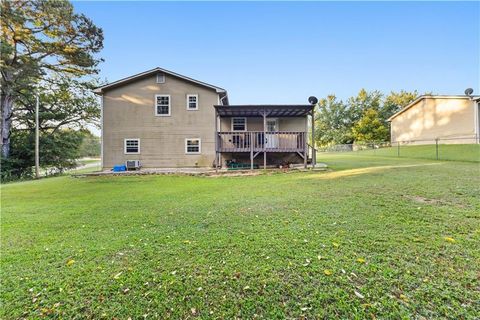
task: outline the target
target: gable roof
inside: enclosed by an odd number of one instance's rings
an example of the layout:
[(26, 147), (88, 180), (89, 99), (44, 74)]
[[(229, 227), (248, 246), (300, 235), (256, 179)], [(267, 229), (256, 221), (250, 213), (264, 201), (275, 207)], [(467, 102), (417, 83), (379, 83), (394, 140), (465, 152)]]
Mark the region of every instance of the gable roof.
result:
[(159, 73), (164, 73), (184, 80), (193, 83), (215, 90), (218, 93), (223, 93), (227, 96), (227, 91), (223, 88), (206, 83), (168, 70), (158, 67), (153, 69), (124, 78), (107, 84), (94, 89), (94, 93), (101, 94), (105, 92), (106, 90), (124, 85), (149, 76)]
[(422, 95), (417, 98), (409, 104), (393, 115), (389, 118), (388, 117), (387, 121), (391, 121), (396, 117), (409, 109), (415, 105), (419, 102), (425, 99), (469, 99), (475, 101), (479, 100), (480, 96), (475, 96), (455, 95)]

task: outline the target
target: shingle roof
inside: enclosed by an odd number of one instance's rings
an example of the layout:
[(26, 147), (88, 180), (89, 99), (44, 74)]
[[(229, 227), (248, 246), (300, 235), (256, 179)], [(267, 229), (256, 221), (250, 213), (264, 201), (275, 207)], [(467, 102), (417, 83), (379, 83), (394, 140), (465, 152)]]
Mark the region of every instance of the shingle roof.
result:
[(136, 74), (132, 76), (121, 79), (102, 86), (95, 88), (94, 92), (98, 94), (102, 94), (105, 90), (124, 85), (124, 84), (129, 83), (133, 81), (156, 74), (160, 72), (163, 73), (168, 74), (175, 77), (180, 78), (193, 83), (216, 90), (217, 93), (227, 93), (227, 91), (223, 88), (206, 83), (168, 70), (159, 67), (140, 73)]

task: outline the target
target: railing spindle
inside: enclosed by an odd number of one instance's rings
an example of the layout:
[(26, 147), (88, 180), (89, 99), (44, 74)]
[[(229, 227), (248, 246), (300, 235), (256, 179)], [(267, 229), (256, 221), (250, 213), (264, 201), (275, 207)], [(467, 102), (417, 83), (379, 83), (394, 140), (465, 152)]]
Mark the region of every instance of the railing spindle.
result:
[(289, 132), (285, 131), (277, 132), (267, 132), (266, 134), (262, 131), (248, 131), (244, 132), (218, 132), (218, 147), (220, 152), (249, 152), (251, 148), (255, 151), (262, 151), (264, 146), (270, 151), (298, 152), (303, 152), (307, 141), (305, 132), (295, 131)]

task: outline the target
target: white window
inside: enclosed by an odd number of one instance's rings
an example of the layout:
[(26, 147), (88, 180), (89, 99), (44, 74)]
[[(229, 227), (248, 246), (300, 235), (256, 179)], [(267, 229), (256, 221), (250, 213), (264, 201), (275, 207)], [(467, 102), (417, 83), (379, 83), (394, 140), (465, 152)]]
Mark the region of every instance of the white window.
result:
[(240, 118), (231, 118), (231, 130), (234, 131), (246, 131), (247, 127), (247, 122), (246, 118), (242, 118), (244, 117)]
[(171, 115), (170, 104), (170, 95), (155, 95), (155, 112), (156, 116), (169, 116)]
[(157, 73), (156, 79), (156, 83), (165, 83), (165, 74), (163, 73)]
[(196, 94), (189, 94), (188, 96), (187, 94), (186, 104), (187, 110), (198, 110), (198, 95)]
[(129, 139), (124, 139), (124, 153), (127, 154), (139, 154), (140, 152), (140, 139), (137, 138), (133, 139), (127, 138)]
[(266, 119), (267, 129), (266, 131), (269, 132), (277, 132), (278, 130), (278, 119), (274, 118), (276, 119), (269, 118), (271, 119)]
[(196, 138), (196, 139), (191, 138), (187, 138), (186, 140), (185, 138), (185, 153), (188, 154), (200, 154), (201, 152), (201, 139)]

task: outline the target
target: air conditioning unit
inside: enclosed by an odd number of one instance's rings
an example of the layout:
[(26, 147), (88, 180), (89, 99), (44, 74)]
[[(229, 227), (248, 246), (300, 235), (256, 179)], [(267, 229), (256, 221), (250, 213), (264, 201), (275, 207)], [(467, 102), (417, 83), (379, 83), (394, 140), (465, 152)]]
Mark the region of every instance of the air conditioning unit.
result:
[(140, 161), (138, 160), (127, 160), (125, 164), (127, 170), (139, 170), (141, 168)]

